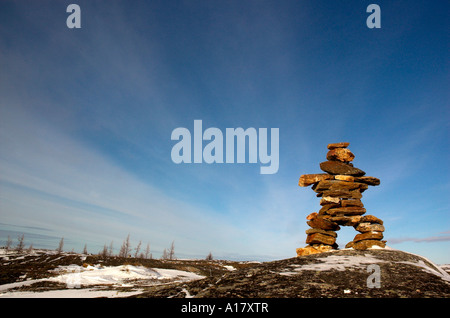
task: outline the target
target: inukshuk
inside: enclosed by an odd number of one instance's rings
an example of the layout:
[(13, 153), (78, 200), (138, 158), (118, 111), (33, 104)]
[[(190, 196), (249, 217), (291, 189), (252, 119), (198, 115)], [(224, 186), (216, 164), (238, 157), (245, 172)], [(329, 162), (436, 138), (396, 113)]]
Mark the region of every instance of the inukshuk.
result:
[(344, 247), (364, 250), (375, 245), (384, 248), (387, 241), (382, 241), (384, 229), (383, 221), (373, 215), (363, 215), (367, 212), (361, 200), (363, 192), (370, 186), (380, 185), (380, 180), (374, 177), (364, 176), (365, 172), (353, 166), (354, 155), (348, 148), (349, 142), (328, 144), (327, 161), (320, 163), (320, 169), (327, 173), (302, 175), (299, 180), (299, 186), (304, 187), (312, 185), (312, 189), (317, 193), (317, 197), (321, 197), (320, 203), (321, 207), (318, 213), (314, 212), (307, 216), (307, 223), (311, 228), (307, 230), (306, 247), (297, 249), (297, 256), (319, 253), (337, 249), (336, 238), (340, 226), (352, 226), (359, 232), (352, 241)]

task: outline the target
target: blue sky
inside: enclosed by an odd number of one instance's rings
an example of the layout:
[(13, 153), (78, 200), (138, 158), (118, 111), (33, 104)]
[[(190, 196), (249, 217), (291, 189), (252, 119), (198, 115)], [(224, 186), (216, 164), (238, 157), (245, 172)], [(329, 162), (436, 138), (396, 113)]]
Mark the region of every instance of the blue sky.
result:
[[(327, 143), (347, 141), (356, 157), (353, 165), (380, 179), (382, 185), (368, 189), (362, 198), (368, 213), (385, 220), (387, 245), (424, 256), (438, 263), (450, 263), (449, 170), (449, 42), (448, 1), (232, 1), (1, 1), (0, 11), (0, 242), (25, 232), (25, 243), (56, 249), (60, 238), (65, 237), (65, 249), (81, 250), (86, 243), (90, 252), (96, 252), (113, 240), (116, 253), (128, 233), (133, 244), (149, 242), (155, 258), (175, 240), (177, 257), (205, 257), (211, 251), (216, 258), (271, 260), (295, 256), (295, 248), (305, 246), (306, 215), (321, 208), (313, 190), (296, 185), (301, 174), (320, 173), (319, 163), (325, 160)], [(279, 128), (279, 169), (276, 174), (260, 175), (260, 164), (175, 164), (171, 159), (171, 132), (180, 126), (192, 130), (196, 119), (202, 120), (204, 128)], [(74, 2), (81, 7), (81, 29), (68, 29), (66, 7)], [(381, 29), (368, 29), (366, 7), (373, 2), (381, 7)], [(344, 226), (339, 233), (338, 243), (342, 248), (357, 232)]]

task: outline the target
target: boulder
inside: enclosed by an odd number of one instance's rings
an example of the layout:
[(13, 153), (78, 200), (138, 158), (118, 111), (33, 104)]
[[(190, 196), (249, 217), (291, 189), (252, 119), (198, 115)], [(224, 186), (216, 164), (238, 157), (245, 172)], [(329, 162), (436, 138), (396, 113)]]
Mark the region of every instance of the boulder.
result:
[(345, 148), (335, 148), (329, 151), (328, 150), (327, 157), (326, 155), (327, 160), (344, 162), (348, 162), (352, 161), (355, 157), (353, 153), (349, 150)]
[(365, 175), (365, 172), (348, 164), (342, 162), (336, 161), (326, 161), (321, 163), (320, 164), (320, 168), (323, 172), (324, 171), (333, 175), (347, 175), (360, 177)]

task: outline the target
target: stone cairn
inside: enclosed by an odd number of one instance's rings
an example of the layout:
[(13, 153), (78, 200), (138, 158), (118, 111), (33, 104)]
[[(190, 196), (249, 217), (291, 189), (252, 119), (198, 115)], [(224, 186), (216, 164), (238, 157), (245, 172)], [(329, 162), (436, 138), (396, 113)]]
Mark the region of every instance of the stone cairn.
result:
[(364, 250), (375, 245), (384, 248), (387, 241), (382, 241), (384, 229), (383, 221), (372, 215), (363, 215), (367, 212), (361, 201), (362, 193), (370, 186), (380, 185), (380, 180), (374, 177), (364, 176), (365, 172), (353, 166), (351, 162), (355, 156), (348, 148), (349, 142), (328, 144), (327, 161), (320, 163), (320, 169), (327, 173), (302, 175), (299, 180), (299, 186), (304, 187), (312, 185), (312, 189), (317, 193), (317, 197), (321, 197), (320, 203), (321, 207), (318, 213), (314, 212), (307, 216), (307, 223), (311, 228), (306, 231), (307, 236), (306, 240), (307, 246), (296, 250), (298, 256), (319, 253), (337, 249), (336, 238), (340, 226), (353, 226), (359, 232), (352, 241), (346, 244), (345, 248), (353, 248), (357, 250)]

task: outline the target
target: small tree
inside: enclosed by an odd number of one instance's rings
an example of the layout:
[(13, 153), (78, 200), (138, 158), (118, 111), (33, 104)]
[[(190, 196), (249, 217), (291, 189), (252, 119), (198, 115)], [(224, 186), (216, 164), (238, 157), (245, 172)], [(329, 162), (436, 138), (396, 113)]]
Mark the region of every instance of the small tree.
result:
[(22, 236), (18, 236), (18, 244), (16, 248), (17, 252), (21, 253), (23, 251), (24, 247), (24, 234), (20, 235)]
[(62, 253), (64, 244), (64, 238), (62, 237), (59, 243), (57, 250), (56, 250), (58, 254)]
[(139, 254), (141, 243), (141, 242), (140, 240), (135, 250), (135, 252), (134, 257), (137, 258)]
[(168, 253), (168, 257), (171, 261), (172, 260), (176, 259), (174, 249), (174, 241), (172, 241), (171, 246)]
[(119, 253), (119, 257), (128, 257), (128, 256), (130, 252), (130, 246), (129, 237), (130, 235), (128, 234), (127, 238), (125, 240), (122, 245)]
[(110, 257), (113, 256), (113, 241), (111, 241), (111, 244), (110, 242), (108, 253)]
[(108, 256), (108, 249), (106, 244), (105, 244), (102, 251), (100, 253), (101, 256), (105, 258)]
[(145, 252), (145, 258), (148, 259), (150, 254), (150, 246), (148, 242)]
[(164, 248), (163, 253), (161, 257), (161, 259), (166, 260), (164, 259), (168, 259), (168, 254), (166, 248), (165, 250)]
[(206, 256), (206, 260), (210, 261), (213, 260), (213, 256), (211, 252), (208, 252), (210, 253)]
[(27, 253), (31, 254), (33, 251), (33, 246), (31, 243), (27, 251)]
[(87, 246), (85, 243), (82, 254), (88, 254), (87, 247)]
[(12, 243), (12, 241), (9, 235), (8, 236), (6, 243), (6, 251), (8, 252), (11, 247)]

